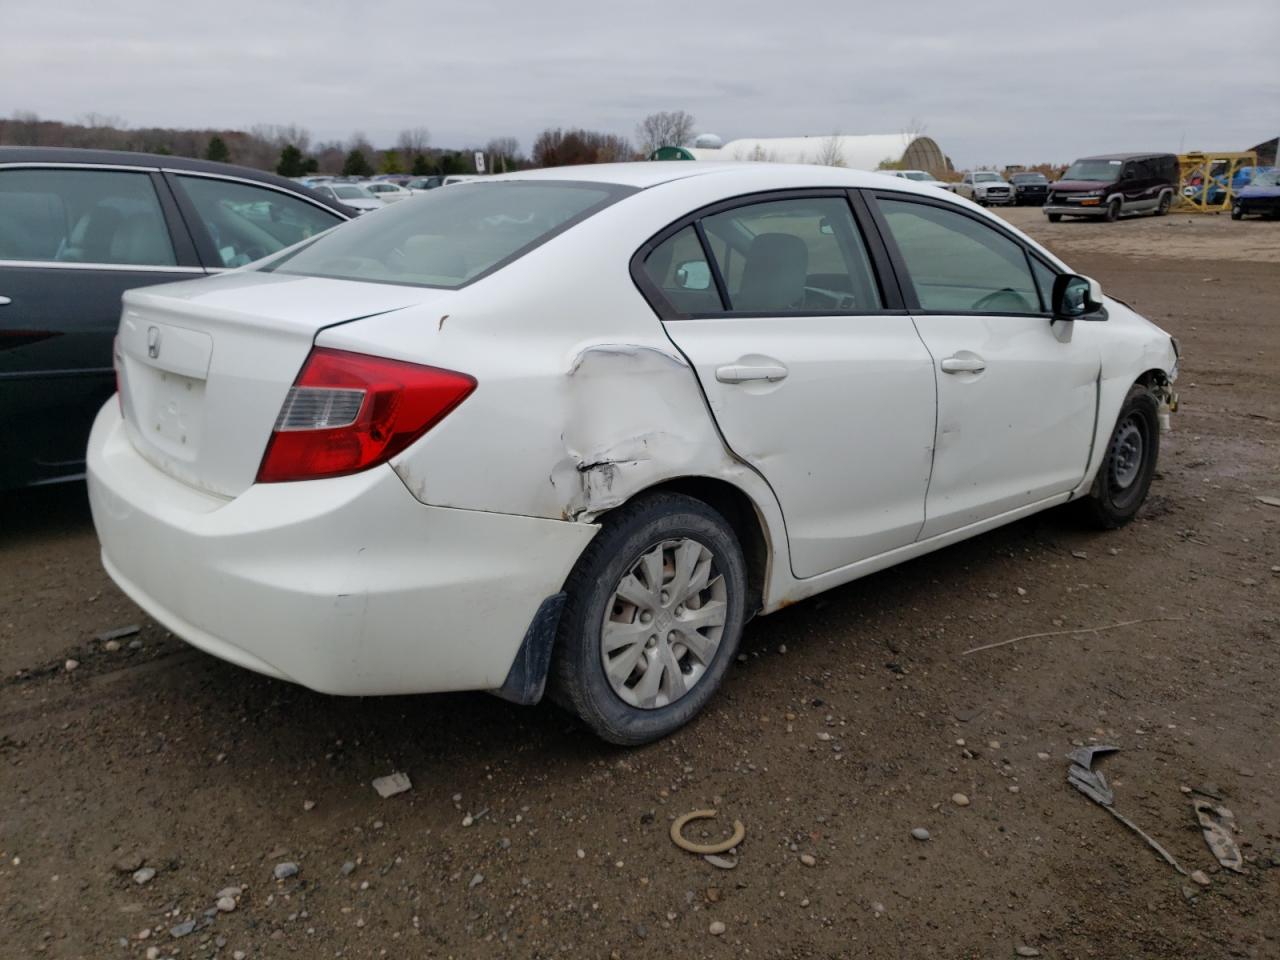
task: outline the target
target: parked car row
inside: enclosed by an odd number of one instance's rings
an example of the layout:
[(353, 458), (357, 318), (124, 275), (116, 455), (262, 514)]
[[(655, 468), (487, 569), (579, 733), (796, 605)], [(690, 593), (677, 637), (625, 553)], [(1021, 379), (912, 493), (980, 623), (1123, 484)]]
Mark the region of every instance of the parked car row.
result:
[[(87, 426), (89, 493), (107, 572), (145, 611), (193, 645), (248, 668), (332, 693), (367, 694), (483, 689), (524, 704), (551, 690), (599, 736), (640, 744), (676, 730), (709, 702), (733, 660), (745, 621), (857, 577), (1054, 505), (1078, 499), (1098, 524), (1117, 527), (1137, 513), (1156, 470), (1160, 410), (1175, 407), (1176, 343), (1014, 228), (918, 180), (817, 167), (730, 165), (687, 180), (656, 164), (597, 165), (499, 177), (483, 189), (440, 191), (357, 220), (332, 180), (327, 194), (272, 175), (202, 161), (124, 153), (0, 148), (0, 487), (56, 482), (84, 473)], [(826, 425), (834, 409), (847, 420), (835, 443)], [(978, 442), (940, 444), (943, 425)]]
[(404, 182), (397, 182), (400, 178), (387, 177), (368, 179), (316, 176), (297, 179), (329, 199), (345, 204), (360, 213), (366, 213), (439, 187), (477, 178), (473, 175), (458, 175), (440, 176), (436, 175), (413, 178), (403, 178)]

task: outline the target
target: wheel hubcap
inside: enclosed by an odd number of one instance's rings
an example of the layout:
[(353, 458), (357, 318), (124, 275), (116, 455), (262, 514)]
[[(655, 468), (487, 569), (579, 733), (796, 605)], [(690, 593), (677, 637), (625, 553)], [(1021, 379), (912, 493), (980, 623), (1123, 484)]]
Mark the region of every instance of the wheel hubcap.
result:
[(606, 609), (601, 632), (601, 660), (612, 690), (631, 706), (647, 709), (661, 708), (685, 696), (704, 677), (720, 645), (727, 613), (727, 590), (713, 553), (697, 540), (682, 538), (663, 541), (647, 549), (621, 578)]
[(1111, 478), (1113, 487), (1119, 490), (1127, 490), (1137, 479), (1141, 469), (1144, 455), (1144, 438), (1142, 430), (1135, 419), (1131, 417), (1118, 428), (1111, 444)]

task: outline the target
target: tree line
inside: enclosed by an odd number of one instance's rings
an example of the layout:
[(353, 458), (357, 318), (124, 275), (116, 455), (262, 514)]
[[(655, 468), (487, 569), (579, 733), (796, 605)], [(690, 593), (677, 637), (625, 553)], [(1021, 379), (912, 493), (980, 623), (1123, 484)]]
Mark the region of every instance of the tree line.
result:
[(376, 148), (363, 132), (357, 131), (344, 141), (313, 141), (309, 131), (296, 125), (255, 125), (246, 131), (232, 130), (164, 128), (131, 128), (118, 117), (90, 113), (74, 123), (43, 119), (30, 112), (18, 112), (8, 119), (0, 119), (0, 146), (38, 146), (120, 150), (207, 159), (274, 171), (286, 177), (300, 177), (315, 173), (367, 177), (380, 173), (424, 176), (476, 173), (475, 153), (483, 153), (487, 172), (504, 172), (528, 168), (643, 159), (659, 146), (687, 145), (693, 137), (694, 117), (682, 111), (649, 114), (637, 127), (635, 142), (617, 134), (580, 128), (550, 128), (538, 134), (528, 155), (524, 154), (516, 137), (496, 136), (482, 145), (460, 149), (434, 148), (426, 126), (401, 130), (394, 147)]

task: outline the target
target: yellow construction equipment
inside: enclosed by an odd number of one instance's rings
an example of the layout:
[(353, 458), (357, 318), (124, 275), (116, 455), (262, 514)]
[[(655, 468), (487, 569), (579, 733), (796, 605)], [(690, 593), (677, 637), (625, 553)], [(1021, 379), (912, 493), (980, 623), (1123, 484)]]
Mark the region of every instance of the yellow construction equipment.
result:
[(1176, 208), (1180, 212), (1216, 213), (1230, 210), (1234, 196), (1234, 184), (1236, 176), (1243, 168), (1257, 166), (1257, 155), (1255, 151), (1233, 152), (1194, 152), (1178, 156), (1180, 174)]

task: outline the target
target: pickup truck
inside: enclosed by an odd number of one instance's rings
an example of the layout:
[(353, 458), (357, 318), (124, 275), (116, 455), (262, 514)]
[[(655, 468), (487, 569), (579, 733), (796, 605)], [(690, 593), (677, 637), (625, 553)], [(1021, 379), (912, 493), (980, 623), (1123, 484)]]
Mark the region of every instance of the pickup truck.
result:
[(980, 170), (965, 174), (960, 183), (955, 188), (956, 193), (983, 206), (994, 205), (1013, 205), (1016, 198), (1014, 188), (996, 171)]

